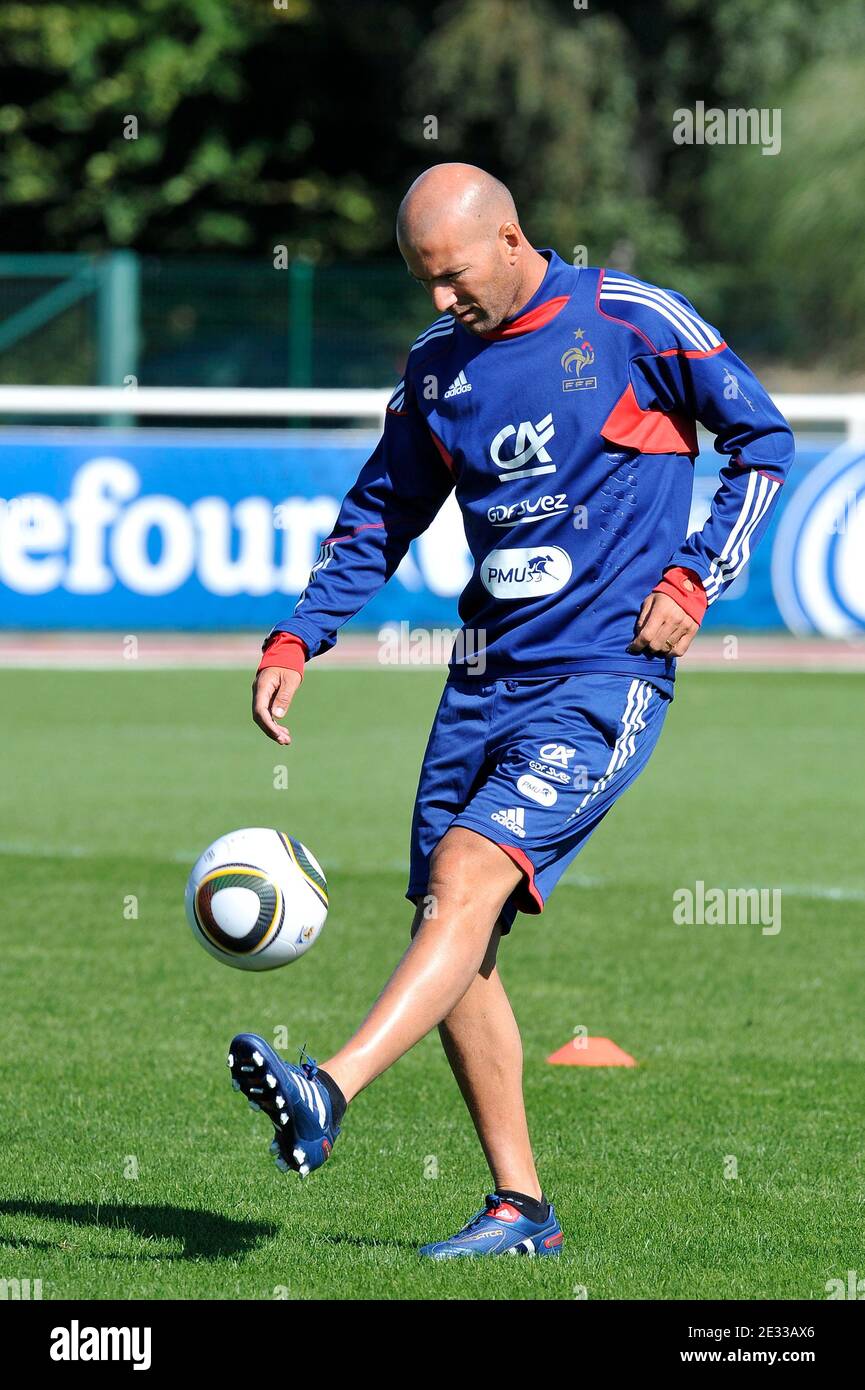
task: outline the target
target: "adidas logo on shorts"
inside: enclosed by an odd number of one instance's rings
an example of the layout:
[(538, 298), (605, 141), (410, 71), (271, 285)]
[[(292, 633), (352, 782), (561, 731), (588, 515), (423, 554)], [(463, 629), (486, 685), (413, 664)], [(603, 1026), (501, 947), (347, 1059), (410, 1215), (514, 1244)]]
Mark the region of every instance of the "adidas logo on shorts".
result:
[(462, 369), (457, 376), (448, 389), (444, 393), (444, 400), (472, 391), (472, 385), (468, 382)]
[(525, 812), (523, 808), (512, 808), (505, 810), (499, 810), (491, 815), (492, 820), (504, 826), (507, 830), (521, 838), (525, 838), (526, 833), (524, 826)]

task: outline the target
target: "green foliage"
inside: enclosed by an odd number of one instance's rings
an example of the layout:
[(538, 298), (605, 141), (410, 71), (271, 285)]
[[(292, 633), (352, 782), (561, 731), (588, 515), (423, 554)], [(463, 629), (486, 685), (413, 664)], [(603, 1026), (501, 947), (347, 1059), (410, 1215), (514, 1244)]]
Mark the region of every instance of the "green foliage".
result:
[(727, 150), (728, 159), (715, 162), (706, 181), (707, 206), (717, 212), (712, 248), (720, 259), (744, 261), (750, 266), (750, 286), (739, 286), (736, 312), (742, 320), (748, 313), (748, 299), (757, 306), (771, 304), (790, 356), (798, 356), (804, 366), (818, 367), (824, 354), (834, 353), (860, 368), (865, 367), (865, 261), (861, 252), (862, 191), (865, 186), (865, 57), (827, 58), (807, 68), (791, 89), (783, 107), (783, 152), (777, 157), (760, 158), (753, 149)]
[[(857, 0), (663, 0), (617, 0), (580, 9), (565, 0), (466, 0), (438, 5), (407, 0), (155, 0), (52, 0), (0, 5), (0, 181), (4, 210), (2, 237), (6, 250), (97, 251), (126, 246), (153, 253), (242, 256), (269, 263), (275, 246), (320, 263), (393, 257), (394, 210), (408, 183), (429, 163), (458, 158), (488, 166), (513, 187), (528, 235), (571, 260), (585, 247), (589, 263), (612, 263), (684, 291), (746, 351), (794, 358), (821, 309), (820, 350), (840, 361), (863, 360), (862, 261), (856, 245), (864, 140), (861, 87), (865, 47), (865, 7)], [(671, 138), (675, 111), (701, 100), (708, 106), (782, 109), (783, 152), (769, 159), (756, 148), (677, 147)], [(831, 256), (845, 291), (826, 290), (814, 262)]]
[(628, 246), (622, 252), (629, 260), (642, 259), (660, 241), (675, 254), (677, 229), (641, 181), (638, 154), (633, 138), (638, 123), (637, 54), (622, 23), (616, 17), (572, 15), (565, 23), (555, 8), (541, 0), (472, 0), (451, 6), (418, 56), (410, 86), (414, 104), (438, 116), (438, 141), (426, 149), (434, 159), (466, 159), (492, 169), (510, 183), (529, 233), (540, 244), (552, 244), (568, 259), (584, 246), (592, 264), (604, 262), (613, 246), (625, 236)]
[(195, 0), (180, 7), (172, 0), (149, 0), (133, 8), (119, 0), (80, 4), (8, 5), (0, 11), (0, 36), (4, 53), (0, 131), (4, 136), (5, 201), (10, 217), (7, 239), (29, 227), (28, 239), (14, 249), (57, 248), (87, 250), (123, 246), (150, 248), (247, 247), (255, 235), (250, 209), (269, 192), (259, 179), (268, 160), (299, 139), (293, 129), (270, 131), (266, 115), (250, 123), (244, 116), (255, 99), (255, 56), (273, 33), (279, 38), (309, 11), (301, 0), (282, 11), (246, 0)]

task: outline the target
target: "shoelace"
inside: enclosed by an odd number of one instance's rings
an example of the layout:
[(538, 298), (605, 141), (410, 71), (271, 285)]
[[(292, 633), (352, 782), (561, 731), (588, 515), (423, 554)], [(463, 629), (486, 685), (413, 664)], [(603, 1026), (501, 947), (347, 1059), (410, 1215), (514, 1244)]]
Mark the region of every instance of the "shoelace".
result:
[(309, 1055), (306, 1049), (306, 1041), (300, 1049), (299, 1062), (298, 1064), (309, 1079), (314, 1079), (318, 1069), (316, 1060)]
[(501, 1199), (495, 1194), (487, 1194), (485, 1198), (485, 1208), (481, 1211), (464, 1226), (459, 1234), (467, 1233), (480, 1223), (491, 1211), (496, 1209), (501, 1203)]

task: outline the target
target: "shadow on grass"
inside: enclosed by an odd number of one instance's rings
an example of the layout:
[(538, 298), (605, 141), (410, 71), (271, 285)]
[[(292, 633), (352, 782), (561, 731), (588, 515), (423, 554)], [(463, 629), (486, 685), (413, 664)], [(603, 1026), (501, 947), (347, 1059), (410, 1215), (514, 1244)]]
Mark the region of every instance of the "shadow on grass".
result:
[[(124, 1205), (116, 1203), (68, 1203), (30, 1199), (0, 1200), (0, 1216), (25, 1216), (60, 1222), (77, 1227), (91, 1227), (109, 1231), (127, 1231), (145, 1239), (172, 1240), (182, 1244), (181, 1252), (151, 1254), (153, 1259), (217, 1259), (246, 1253), (279, 1233), (279, 1227), (274, 1223), (229, 1218), (212, 1212), (165, 1205)], [(0, 1235), (0, 1247), (62, 1248), (69, 1236), (59, 1233), (55, 1241), (35, 1240), (25, 1237)], [(109, 1252), (96, 1258), (125, 1258), (137, 1260), (148, 1254), (139, 1249), (131, 1253)]]

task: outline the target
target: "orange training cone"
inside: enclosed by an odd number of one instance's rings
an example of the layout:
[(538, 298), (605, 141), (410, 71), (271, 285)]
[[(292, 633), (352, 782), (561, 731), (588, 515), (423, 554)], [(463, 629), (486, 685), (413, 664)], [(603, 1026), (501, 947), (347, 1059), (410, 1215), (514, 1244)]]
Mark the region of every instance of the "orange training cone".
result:
[(636, 1060), (608, 1038), (594, 1037), (575, 1037), (548, 1057), (546, 1062), (556, 1065), (589, 1066), (623, 1066), (632, 1067), (636, 1065)]

